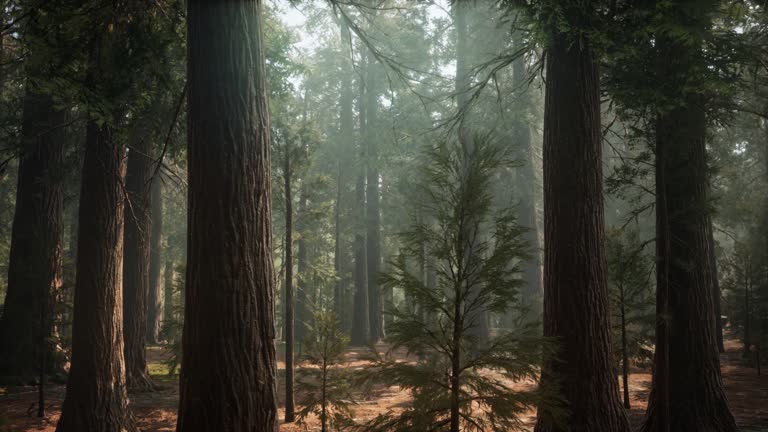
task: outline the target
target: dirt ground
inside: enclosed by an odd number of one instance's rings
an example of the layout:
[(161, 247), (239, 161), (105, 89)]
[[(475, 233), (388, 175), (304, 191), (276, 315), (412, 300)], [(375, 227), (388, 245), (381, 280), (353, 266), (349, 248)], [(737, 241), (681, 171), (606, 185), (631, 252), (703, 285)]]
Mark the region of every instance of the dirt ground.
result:
[[(736, 340), (727, 340), (726, 353), (721, 356), (723, 377), (732, 410), (743, 432), (768, 431), (768, 375), (757, 376), (756, 371), (744, 365), (739, 352), (740, 346)], [(48, 389), (47, 416), (42, 419), (35, 417), (37, 394), (35, 388), (29, 387), (0, 388), (0, 432), (53, 432), (59, 415), (64, 392), (63, 385), (54, 385)], [(161, 348), (153, 347), (150, 352), (151, 371), (162, 389), (156, 392), (130, 395), (132, 409), (141, 430), (145, 432), (166, 432), (175, 431), (176, 413), (178, 401), (177, 377), (168, 378), (161, 363), (164, 354)], [(371, 418), (377, 414), (408, 403), (410, 395), (394, 387), (377, 389), (356, 399), (355, 416), (360, 419)], [(651, 380), (650, 371), (633, 369), (630, 381), (631, 404), (630, 417), (635, 425), (639, 425), (643, 418)], [(318, 422), (311, 420), (305, 425), (281, 424), (280, 432), (302, 432), (319, 430)], [(349, 351), (350, 367), (363, 367), (364, 363), (358, 360), (359, 352)], [(533, 410), (527, 414), (527, 423), (531, 426), (535, 415)], [(278, 369), (283, 369), (283, 363), (279, 361)]]

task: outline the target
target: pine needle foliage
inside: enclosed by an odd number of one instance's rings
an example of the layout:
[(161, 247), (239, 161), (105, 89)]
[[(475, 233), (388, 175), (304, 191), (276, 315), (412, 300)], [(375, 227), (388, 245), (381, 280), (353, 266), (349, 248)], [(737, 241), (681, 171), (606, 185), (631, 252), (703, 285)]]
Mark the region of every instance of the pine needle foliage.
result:
[[(498, 334), (488, 340), (478, 339), (476, 330), (487, 313), (506, 313), (511, 309), (522, 309), (516, 300), (521, 283), (519, 263), (527, 257), (527, 246), (523, 238), (524, 229), (517, 225), (510, 209), (499, 209), (493, 201), (491, 184), (500, 169), (511, 162), (504, 151), (485, 137), (476, 137), (471, 149), (456, 143), (441, 143), (427, 150), (418, 188), (421, 215), (411, 228), (401, 234), (402, 249), (381, 278), (383, 289), (402, 290), (408, 305), (389, 312), (393, 318), (388, 330), (389, 353), (374, 359), (372, 367), (365, 369), (363, 380), (395, 386), (412, 394), (413, 402), (403, 410), (383, 413), (357, 429), (371, 432), (424, 431), (480, 431), (505, 432), (524, 428), (522, 414), (538, 404), (555, 402), (554, 392), (535, 386), (542, 358), (552, 353), (552, 343), (536, 335), (533, 326), (520, 325), (516, 330)], [(430, 286), (406, 264), (418, 259), (425, 250), (435, 258), (437, 276), (435, 286)], [(409, 356), (407, 361), (397, 361), (393, 355), (395, 351), (405, 351)]]
[(333, 430), (339, 430), (347, 424), (353, 413), (351, 409), (352, 400), (349, 375), (340, 365), (344, 360), (345, 351), (349, 342), (342, 330), (335, 314), (327, 311), (316, 311), (312, 323), (308, 330), (308, 336), (305, 342), (305, 352), (302, 358), (301, 368), (297, 372), (297, 392), (299, 396), (298, 405), (303, 408), (297, 413), (298, 423), (303, 424), (309, 416), (313, 415), (320, 419), (322, 432)]

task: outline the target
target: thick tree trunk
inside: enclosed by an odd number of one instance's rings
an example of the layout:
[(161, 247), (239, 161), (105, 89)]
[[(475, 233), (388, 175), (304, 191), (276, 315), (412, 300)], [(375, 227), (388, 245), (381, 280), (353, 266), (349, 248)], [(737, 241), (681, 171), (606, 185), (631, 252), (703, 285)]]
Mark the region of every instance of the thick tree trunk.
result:
[[(544, 336), (556, 339), (559, 344), (556, 357), (547, 359), (542, 371), (542, 385), (559, 385), (559, 393), (570, 413), (564, 426), (550, 420), (551, 413), (543, 407), (539, 408), (536, 432), (578, 431), (583, 432), (601, 431), (622, 432), (629, 431), (628, 421), (620, 401), (611, 341), (611, 330), (604, 244), (603, 185), (601, 149), (600, 89), (597, 59), (586, 39), (573, 44), (569, 37), (554, 30), (547, 53), (544, 134), (544, 208), (545, 250), (544, 273)], [(580, 21), (588, 11), (575, 12), (573, 6), (565, 9), (567, 19)]]
[(285, 296), (284, 301), (285, 305), (284, 316), (285, 346), (285, 384), (286, 388), (285, 409), (285, 423), (295, 422), (294, 381), (294, 307), (293, 284), (293, 219), (292, 192), (290, 150), (286, 144), (284, 166), (285, 212), (285, 272)]
[(151, 179), (151, 212), (150, 210), (151, 224), (150, 255), (149, 274), (149, 289), (147, 315), (147, 343), (151, 344), (155, 344), (159, 342), (159, 337), (162, 326), (163, 296), (161, 295), (162, 279), (162, 237), (163, 227), (162, 188), (162, 181), (158, 175)]
[[(658, 109), (655, 126), (656, 146), (657, 292), (657, 322), (653, 382), (643, 432), (731, 432), (737, 429), (726, 398), (721, 376), (717, 339), (710, 243), (709, 189), (706, 147), (707, 124), (705, 96), (690, 90), (688, 82), (705, 64), (702, 53), (703, 40), (679, 38), (663, 33), (655, 37), (657, 75), (668, 81), (665, 97), (679, 104), (670, 108)], [(681, 0), (667, 5), (674, 24), (691, 30), (690, 34), (699, 37), (709, 28), (710, 12), (717, 8), (716, 2)]]
[(182, 367), (180, 381), (180, 404), (177, 427), (178, 432), (276, 432), (278, 427), (277, 412), (274, 306), (275, 277), (271, 253), (272, 247), (269, 121), (262, 30), (262, 2), (258, 0), (223, 1), (190, 0), (187, 5), (189, 106), (188, 155), (189, 164), (188, 249)]
[(123, 284), (123, 327), (125, 350), (126, 383), (131, 391), (149, 391), (154, 387), (149, 377), (146, 356), (147, 314), (149, 289), (150, 245), (152, 225), (150, 215), (152, 162), (150, 155), (151, 145), (144, 135), (144, 128), (140, 125), (135, 125), (131, 133), (131, 145), (129, 149), (125, 185), (126, 198), (124, 209), (125, 232), (124, 239)]
[[(653, 388), (650, 395), (646, 422), (641, 430), (648, 432), (696, 431), (701, 432), (728, 432), (737, 430), (734, 419), (729, 409), (722, 382), (717, 344), (709, 235), (707, 158), (706, 153), (706, 114), (703, 96), (688, 93), (683, 98), (685, 105), (658, 114), (656, 125), (657, 253), (659, 259), (657, 277), (657, 339), (654, 368)], [(689, 49), (662, 36), (658, 41), (660, 72), (673, 80), (684, 76), (694, 66), (699, 48)]]
[[(355, 189), (355, 201), (353, 215), (354, 239), (353, 247), (354, 255), (354, 265), (353, 269), (354, 289), (353, 321), (350, 344), (358, 346), (368, 344), (372, 338), (370, 331), (369, 306), (367, 276), (366, 244), (364, 227), (365, 213), (365, 167), (364, 163), (365, 149), (362, 139), (359, 146), (359, 159), (357, 165), (357, 177)], [(366, 104), (364, 100), (365, 85), (361, 80), (358, 108), (358, 116), (360, 124), (360, 137), (366, 136)]]
[(41, 343), (41, 334), (49, 335), (54, 331), (51, 306), (54, 296), (58, 296), (62, 285), (63, 231), (63, 143), (61, 128), (67, 117), (66, 111), (57, 111), (50, 97), (35, 93), (30, 84), (24, 99), (22, 131), (23, 152), (19, 166), (15, 213), (12, 229), (7, 291), (0, 327), (0, 379), (27, 383), (36, 380), (41, 359), (45, 355), (48, 372), (61, 371), (62, 364), (52, 345)]
[(71, 368), (61, 415), (56, 432), (80, 432), (84, 431), (121, 432), (136, 430), (129, 410), (125, 378), (123, 331), (122, 283), (124, 207), (123, 179), (125, 172), (125, 147), (118, 143), (110, 126), (99, 126), (93, 119), (88, 123), (80, 202), (76, 284), (75, 289)]

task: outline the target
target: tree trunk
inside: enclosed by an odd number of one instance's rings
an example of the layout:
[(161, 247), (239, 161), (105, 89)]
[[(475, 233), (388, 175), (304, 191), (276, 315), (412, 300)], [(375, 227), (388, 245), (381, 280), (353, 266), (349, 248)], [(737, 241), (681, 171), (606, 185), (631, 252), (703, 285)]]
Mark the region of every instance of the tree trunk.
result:
[(36, 93), (29, 83), (23, 106), (22, 134), (23, 152), (19, 166), (15, 213), (12, 229), (7, 291), (0, 326), (0, 375), (4, 379), (27, 383), (34, 381), (38, 375), (41, 356), (47, 357), (47, 372), (62, 371), (62, 364), (51, 344), (40, 344), (41, 334), (50, 335), (54, 331), (50, 305), (53, 297), (58, 295), (61, 287), (63, 248), (63, 142), (61, 128), (67, 117), (67, 111), (56, 111), (52, 98)]
[(285, 423), (295, 422), (294, 381), (294, 307), (293, 284), (293, 224), (292, 193), (290, 150), (286, 143), (284, 165), (285, 214), (285, 279), (285, 296), (284, 300), (285, 306), (284, 326), (285, 332), (285, 383), (286, 389), (285, 412)]
[(152, 344), (158, 343), (162, 322), (163, 298), (161, 294), (162, 278), (162, 237), (163, 227), (162, 188), (162, 181), (159, 175), (151, 179), (151, 212), (150, 210), (151, 224), (150, 255), (149, 274), (149, 290), (147, 316), (147, 343)]
[(619, 286), (620, 294), (620, 306), (621, 344), (622, 366), (623, 399), (625, 409), (631, 409), (629, 390), (628, 386), (629, 382), (629, 358), (627, 348), (627, 333), (626, 312), (625, 291), (623, 286)]
[[(366, 136), (366, 106), (364, 94), (365, 90), (365, 84), (361, 79), (358, 103), (358, 115), (360, 127), (359, 159), (357, 165), (357, 177), (355, 189), (355, 202), (353, 214), (354, 240), (353, 248), (354, 252), (354, 261), (353, 274), (355, 293), (354, 292), (353, 323), (350, 341), (352, 345), (359, 346), (368, 344), (373, 337), (370, 332), (369, 305), (368, 297), (366, 248), (365, 231), (363, 226), (365, 219), (365, 198), (366, 193), (365, 182), (365, 149), (362, 138)], [(363, 58), (360, 63), (365, 63), (367, 59)]]
[[(574, 44), (569, 37), (554, 29), (546, 60), (546, 89), (544, 131), (544, 203), (545, 251), (544, 274), (544, 336), (558, 339), (557, 357), (547, 359), (542, 370), (541, 385), (556, 385), (570, 413), (564, 426), (550, 420), (551, 413), (540, 405), (536, 432), (585, 431), (601, 431), (622, 432), (629, 431), (628, 421), (620, 401), (612, 350), (604, 235), (603, 182), (601, 148), (600, 87), (597, 59), (585, 38)], [(584, 6), (564, 6), (565, 18), (574, 22), (583, 20), (594, 12), (577, 10)]]
[(128, 152), (127, 172), (125, 182), (126, 199), (124, 209), (125, 230), (124, 241), (123, 285), (123, 326), (125, 350), (126, 381), (129, 389), (136, 391), (149, 391), (154, 387), (149, 377), (146, 356), (147, 312), (148, 307), (151, 225), (150, 202), (152, 160), (150, 156), (151, 144), (143, 135), (144, 131), (140, 125), (135, 125), (132, 132), (131, 147)]
[(107, 125), (98, 126), (94, 119), (88, 122), (79, 214), (79, 235), (74, 306), (71, 367), (57, 432), (78, 432), (87, 431), (120, 432), (136, 430), (132, 416), (129, 411), (125, 377), (123, 333), (122, 280), (123, 248), (125, 149), (117, 140), (111, 127)]
[(175, 278), (174, 262), (170, 259), (166, 259), (164, 271), (163, 296), (164, 296), (163, 302), (164, 306), (163, 311), (163, 316), (164, 326), (166, 326), (174, 320), (175, 308), (173, 297)]
[[(307, 232), (306, 223), (299, 223), (297, 227), (299, 233), (299, 237), (297, 241), (297, 276), (296, 315), (295, 319), (296, 323), (295, 336), (299, 346), (299, 355), (301, 355), (301, 347), (307, 336), (307, 326), (309, 322), (310, 313), (309, 308), (310, 298), (309, 300), (308, 285), (309, 278), (308, 245), (306, 240)], [(307, 193), (304, 179), (299, 192), (299, 217), (307, 217)]]
[[(656, 36), (658, 74), (676, 86), (668, 96), (684, 105), (658, 111), (655, 129), (656, 135), (657, 267), (657, 326), (653, 384), (649, 399), (646, 421), (641, 430), (645, 432), (675, 432), (679, 431), (718, 432), (737, 431), (735, 421), (729, 409), (722, 382), (716, 332), (709, 239), (708, 178), (706, 147), (707, 118), (704, 96), (687, 89), (687, 80), (703, 63), (701, 56), (701, 43), (673, 39), (667, 34)], [(677, 11), (687, 16), (677, 24), (694, 27), (697, 34), (708, 27), (708, 10), (715, 8), (714, 4), (700, 6), (700, 2), (684, 1), (671, 4)]]
[[(520, 200), (517, 206), (517, 219), (520, 226), (527, 228), (524, 238), (530, 249), (531, 257), (522, 264), (522, 274), (525, 284), (522, 290), (522, 303), (528, 310), (529, 321), (540, 321), (542, 313), (542, 276), (539, 234), (536, 207), (536, 193), (535, 147), (531, 138), (530, 128), (527, 122), (527, 115), (530, 109), (529, 94), (525, 89), (527, 76), (524, 56), (513, 62), (514, 89), (526, 92), (521, 95), (521, 110), (512, 118), (513, 143), (519, 150), (516, 158), (519, 165), (516, 170), (516, 176), (517, 184), (520, 190)], [(514, 37), (516, 47), (523, 46), (519, 39), (523, 36), (518, 34)]]
[[(346, 328), (348, 314), (345, 308), (345, 280), (342, 276), (342, 259), (342, 229), (341, 220), (342, 194), (345, 177), (344, 165), (342, 159), (347, 153), (354, 151), (353, 98), (353, 86), (354, 72), (352, 60), (348, 55), (344, 54), (343, 59), (344, 75), (341, 83), (342, 87), (340, 99), (340, 143), (339, 162), (337, 180), (337, 190), (335, 208), (335, 247), (334, 264), (337, 280), (334, 293), (334, 307), (343, 328)], [(340, 27), (341, 45), (347, 54), (352, 52), (351, 35), (346, 21), (341, 20)]]
[(270, 143), (262, 28), (262, 2), (258, 0), (223, 1), (191, 0), (187, 4), (188, 42), (188, 159), (189, 163), (188, 250), (183, 345), (183, 361), (180, 380), (180, 404), (177, 427), (178, 432), (216, 431), (227, 432), (276, 432), (278, 427), (277, 412), (274, 304), (275, 277), (272, 258), (270, 159)]
[(377, 82), (377, 64), (370, 58), (366, 70), (366, 129), (366, 171), (367, 175), (366, 190), (366, 207), (365, 211), (366, 225), (366, 249), (368, 297), (369, 303), (370, 336), (372, 341), (382, 340), (385, 335), (383, 309), (383, 300), (378, 281), (381, 257), (380, 244), (380, 208), (377, 133), (376, 126), (377, 122), (378, 96), (376, 88)]
[(725, 352), (723, 336), (721, 297), (721, 292), (719, 283), (717, 263), (716, 252), (716, 244), (714, 238), (714, 228), (711, 216), (708, 223), (708, 236), (709, 260), (711, 271), (712, 286), (712, 291), (715, 319), (715, 334), (717, 341), (718, 350), (721, 354)]

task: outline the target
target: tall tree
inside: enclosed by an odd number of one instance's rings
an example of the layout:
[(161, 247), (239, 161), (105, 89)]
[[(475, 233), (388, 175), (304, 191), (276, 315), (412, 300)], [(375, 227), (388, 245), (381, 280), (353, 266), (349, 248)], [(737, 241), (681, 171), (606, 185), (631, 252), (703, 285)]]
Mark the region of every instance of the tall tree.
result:
[(546, 10), (541, 18), (548, 24), (545, 30), (549, 37), (546, 61), (546, 92), (544, 122), (544, 208), (545, 250), (544, 273), (544, 336), (557, 339), (559, 346), (557, 356), (544, 363), (541, 382), (559, 385), (561, 396), (571, 413), (566, 425), (558, 424), (550, 419), (551, 413), (544, 407), (539, 408), (536, 432), (585, 431), (630, 431), (627, 418), (621, 405), (612, 353), (609, 303), (604, 245), (603, 184), (601, 147), (600, 86), (597, 57), (589, 38), (573, 31), (595, 21), (596, 12), (592, 3), (558, 1), (553, 9), (558, 17), (550, 16), (551, 10)]
[(665, 21), (660, 29), (675, 27), (677, 32), (659, 31), (654, 37), (656, 52), (656, 73), (666, 81), (663, 96), (668, 103), (658, 103), (654, 128), (656, 164), (657, 322), (653, 383), (648, 405), (647, 418), (642, 430), (648, 432), (693, 431), (737, 431), (724, 391), (717, 344), (709, 235), (710, 226), (706, 145), (707, 125), (707, 97), (698, 84), (707, 67), (703, 53), (704, 37), (710, 26), (711, 15), (718, 5), (716, 1), (679, 0), (658, 5)]
[(146, 121), (139, 118), (130, 133), (130, 147), (128, 153), (125, 189), (127, 195), (124, 206), (125, 220), (124, 236), (123, 289), (123, 326), (125, 350), (126, 381), (130, 390), (151, 390), (153, 385), (149, 377), (146, 354), (147, 319), (150, 267), (150, 245), (152, 230), (151, 202), (152, 162), (150, 154), (152, 146), (147, 133)]
[(188, 45), (188, 159), (189, 163), (188, 258), (179, 415), (177, 426), (179, 432), (212, 431), (233, 432), (278, 431), (277, 410), (274, 311), (275, 276), (272, 261), (270, 146), (263, 39), (262, 0), (190, 0), (187, 5)]
[(64, 135), (62, 129), (67, 117), (67, 111), (55, 109), (52, 97), (41, 93), (35, 80), (29, 79), (23, 106), (22, 135), (22, 152), (18, 175), (15, 216), (13, 220), (7, 290), (0, 327), (0, 376), (28, 382), (38, 375), (41, 360), (54, 366), (52, 346), (44, 342), (53, 330), (50, 304), (61, 287), (63, 242), (63, 163)]
[[(542, 276), (539, 235), (536, 206), (536, 189), (535, 146), (531, 137), (530, 127), (527, 121), (530, 108), (530, 96), (526, 88), (527, 74), (525, 56), (520, 56), (513, 63), (513, 73), (514, 87), (520, 94), (519, 109), (511, 120), (513, 137), (512, 145), (518, 149), (516, 158), (519, 165), (516, 171), (515, 179), (520, 190), (519, 194), (520, 198), (517, 207), (517, 219), (519, 224), (527, 228), (526, 239), (531, 248), (531, 256), (523, 265), (523, 278), (526, 284), (522, 290), (522, 303), (529, 308), (529, 315), (531, 319), (536, 320), (542, 315)], [(522, 33), (513, 34), (514, 52), (523, 48)]]
[[(366, 135), (366, 104), (364, 96), (365, 86), (361, 79), (360, 84), (360, 94), (358, 100), (358, 112), (360, 144), (358, 149), (360, 157), (357, 165), (357, 176), (355, 188), (355, 209), (353, 213), (354, 239), (353, 247), (354, 255), (353, 277), (355, 290), (353, 303), (353, 316), (351, 338), (351, 345), (366, 345), (373, 337), (370, 331), (369, 306), (367, 277), (366, 242), (363, 221), (365, 217), (365, 167), (363, 163), (365, 155), (365, 149), (362, 138)], [(365, 63), (365, 58), (360, 61)]]
[(149, 282), (149, 288), (147, 314), (147, 343), (158, 343), (160, 332), (162, 325), (163, 297), (161, 293), (162, 281), (162, 246), (163, 228), (162, 181), (159, 176), (154, 176), (151, 180), (150, 203), (151, 230), (150, 247)]
[(285, 347), (285, 423), (295, 422), (294, 385), (294, 305), (293, 282), (293, 210), (291, 153), (287, 139), (284, 151), (284, 164), (283, 168), (285, 203), (285, 242), (284, 246), (285, 252), (285, 295), (284, 302), (285, 306), (284, 315)]
[(123, 178), (125, 174), (125, 147), (120, 143), (112, 126), (106, 123), (101, 126), (92, 118), (87, 127), (79, 216), (79, 228), (72, 338), (72, 358), (66, 394), (56, 432), (78, 432), (88, 430), (112, 432), (136, 431), (133, 419), (129, 411), (125, 375), (123, 332), (122, 284), (124, 205)]
[(377, 85), (378, 65), (369, 55), (369, 60), (366, 65), (365, 85), (366, 109), (366, 134), (364, 138), (366, 145), (365, 151), (366, 171), (366, 206), (365, 210), (366, 226), (366, 248), (368, 297), (369, 303), (370, 337), (374, 341), (383, 339), (385, 334), (383, 308), (383, 298), (378, 282), (381, 259), (381, 246), (380, 233), (381, 227), (379, 177), (378, 137), (377, 122), (378, 100)]

